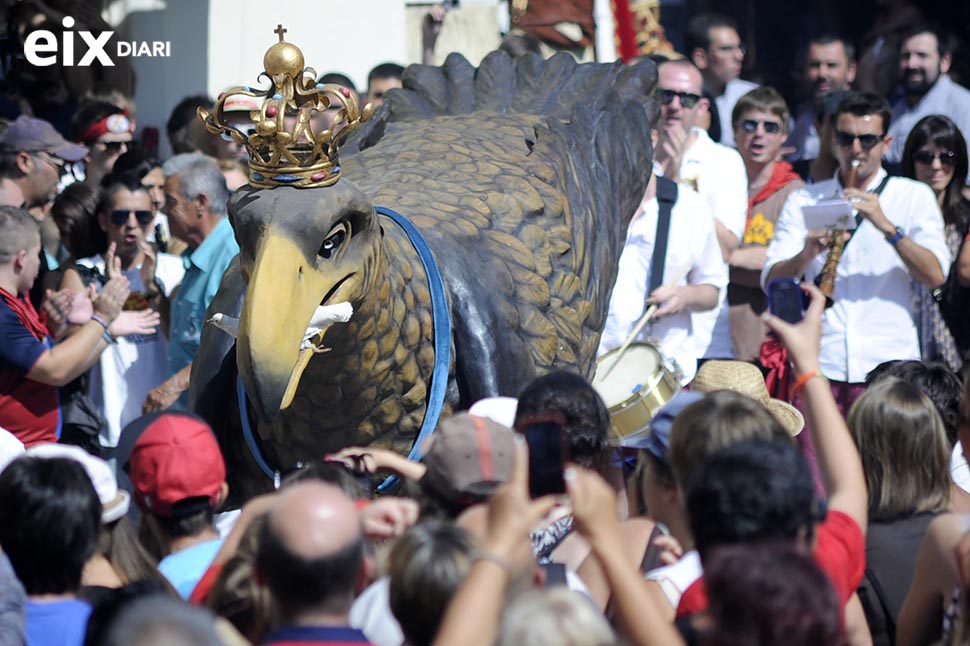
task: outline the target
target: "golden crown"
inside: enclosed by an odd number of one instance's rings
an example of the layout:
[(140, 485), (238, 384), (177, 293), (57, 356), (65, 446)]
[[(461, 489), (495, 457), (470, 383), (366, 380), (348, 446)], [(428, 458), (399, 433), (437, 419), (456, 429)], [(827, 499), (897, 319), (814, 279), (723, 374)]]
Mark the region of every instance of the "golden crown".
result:
[[(310, 67), (304, 68), (304, 57), (299, 47), (284, 41), (285, 29), (279, 24), (274, 32), (280, 38), (264, 55), (264, 70), (258, 77), (267, 76), (273, 83), (267, 91), (245, 86), (234, 87), (220, 95), (211, 114), (201, 107), (197, 111), (210, 133), (226, 137), (246, 146), (249, 156), (250, 185), (260, 188), (287, 186), (306, 188), (328, 186), (338, 181), (340, 172), (338, 149), (348, 135), (373, 114), (373, 107), (368, 103), (361, 112), (350, 90), (339, 85), (316, 83), (316, 72)], [(244, 96), (263, 99), (261, 107), (249, 113), (254, 125), (253, 134), (248, 134), (224, 122), (224, 104), (233, 96)], [(310, 118), (315, 111), (319, 112), (338, 108), (330, 128), (314, 134)], [(286, 126), (290, 116), (295, 119), (291, 130)]]

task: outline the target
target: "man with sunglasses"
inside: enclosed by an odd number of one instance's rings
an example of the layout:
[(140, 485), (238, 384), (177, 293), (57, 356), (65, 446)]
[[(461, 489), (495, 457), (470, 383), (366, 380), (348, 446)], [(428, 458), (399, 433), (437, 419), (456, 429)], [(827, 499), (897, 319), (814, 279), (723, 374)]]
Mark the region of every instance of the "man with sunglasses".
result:
[[(694, 188), (707, 203), (714, 217), (715, 233), (725, 263), (737, 246), (745, 227), (747, 208), (747, 179), (743, 162), (737, 151), (712, 141), (706, 131), (696, 126), (699, 115), (708, 108), (708, 100), (701, 96), (702, 79), (699, 70), (688, 60), (673, 60), (659, 66), (656, 96), (661, 105), (660, 140), (653, 152), (664, 177)], [(691, 316), (694, 340), (698, 350), (697, 358), (733, 358), (727, 309), (724, 305), (724, 289), (717, 304), (712, 310), (694, 312)]]
[(727, 16), (711, 13), (696, 15), (688, 24), (687, 35), (688, 40), (687, 49), (691, 60), (703, 75), (703, 87), (715, 101), (720, 122), (720, 143), (731, 147), (735, 145), (731, 117), (734, 106), (740, 97), (757, 87), (756, 83), (740, 79), (745, 50), (740, 38), (736, 23)]
[(90, 151), (85, 159), (84, 170), (84, 181), (93, 186), (99, 186), (103, 178), (111, 172), (117, 159), (127, 151), (132, 139), (133, 124), (125, 110), (117, 106), (101, 102), (92, 102), (81, 107), (72, 121), (72, 133), (75, 140), (84, 144)]
[(806, 186), (788, 163), (777, 159), (786, 137), (790, 115), (786, 102), (773, 87), (763, 86), (743, 95), (736, 105), (732, 116), (736, 142), (747, 172), (749, 208), (745, 230), (739, 247), (733, 251), (729, 260), (730, 278), (727, 294), (731, 335), (736, 358), (746, 361), (757, 360), (767, 331), (761, 317), (767, 310), (767, 298), (760, 286), (760, 273), (765, 261), (767, 245), (771, 240), (783, 205), (791, 193)]
[(954, 39), (943, 31), (926, 25), (917, 25), (910, 29), (902, 39), (899, 54), (900, 93), (892, 104), (892, 125), (888, 131), (893, 137), (892, 145), (888, 146), (885, 156), (886, 160), (893, 163), (901, 163), (906, 140), (913, 127), (926, 116), (938, 114), (948, 117), (955, 123), (965, 137), (970, 136), (970, 90), (954, 82), (948, 75), (955, 46)]
[(901, 177), (889, 178), (880, 161), (894, 138), (886, 133), (889, 122), (889, 106), (883, 98), (869, 93), (853, 93), (842, 99), (836, 111), (834, 149), (840, 167), (834, 177), (793, 193), (786, 201), (768, 249), (762, 277), (762, 286), (777, 278), (817, 279), (822, 273), (833, 231), (808, 230), (802, 208), (826, 199), (845, 197), (857, 213), (855, 229), (846, 243), (836, 273), (833, 302), (824, 319), (820, 371), (828, 379), (843, 414), (863, 390), (866, 374), (885, 360), (922, 358), (911, 308), (910, 286), (913, 277), (931, 289), (941, 286), (945, 278), (942, 267), (950, 267), (950, 254), (944, 239), (942, 214), (931, 190), (925, 184)]

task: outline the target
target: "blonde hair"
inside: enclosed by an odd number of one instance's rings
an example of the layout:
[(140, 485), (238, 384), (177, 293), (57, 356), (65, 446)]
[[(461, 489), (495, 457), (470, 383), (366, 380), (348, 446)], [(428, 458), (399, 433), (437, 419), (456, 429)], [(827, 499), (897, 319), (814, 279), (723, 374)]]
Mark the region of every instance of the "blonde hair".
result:
[(605, 646), (615, 644), (617, 639), (605, 618), (593, 605), (591, 601), (580, 594), (565, 587), (531, 589), (513, 598), (504, 610), (496, 643), (500, 646), (545, 646), (549, 644), (580, 644), (584, 646)]
[(721, 449), (745, 440), (755, 439), (768, 441), (781, 440), (792, 442), (791, 437), (778, 420), (766, 407), (751, 397), (729, 390), (719, 390), (704, 394), (704, 399), (688, 406), (674, 419), (670, 434), (669, 456), (676, 482), (680, 488), (686, 489), (689, 480), (709, 456)]
[(924, 512), (941, 512), (947, 508), (950, 493), (949, 444), (942, 420), (931, 400), (913, 385), (898, 378), (888, 377), (869, 387), (850, 409), (848, 425), (860, 453), (868, 489), (870, 520), (888, 520)]

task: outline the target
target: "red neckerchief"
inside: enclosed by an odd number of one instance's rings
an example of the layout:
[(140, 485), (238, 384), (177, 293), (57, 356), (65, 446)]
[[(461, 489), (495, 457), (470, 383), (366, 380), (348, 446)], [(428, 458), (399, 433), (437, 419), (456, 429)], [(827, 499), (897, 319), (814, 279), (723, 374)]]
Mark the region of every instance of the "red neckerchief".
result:
[(36, 311), (28, 298), (18, 298), (0, 287), (0, 294), (10, 309), (14, 311), (27, 328), (38, 340), (43, 341), (49, 334), (48, 329), (42, 317)]
[(775, 162), (772, 173), (767, 182), (756, 195), (748, 200), (748, 219), (750, 220), (751, 215), (754, 205), (764, 200), (791, 182), (801, 178), (798, 174), (793, 171), (792, 166), (788, 163), (783, 161)]
[(770, 397), (785, 401), (789, 401), (788, 397), (791, 372), (789, 364), (787, 351), (774, 334), (769, 334), (761, 345), (759, 356), (759, 362), (767, 371), (766, 384)]

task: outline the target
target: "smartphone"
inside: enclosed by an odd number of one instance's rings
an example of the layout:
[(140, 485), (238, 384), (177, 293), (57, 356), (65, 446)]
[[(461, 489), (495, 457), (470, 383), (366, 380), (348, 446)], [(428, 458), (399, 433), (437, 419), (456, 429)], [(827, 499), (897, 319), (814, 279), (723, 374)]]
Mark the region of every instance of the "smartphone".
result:
[(563, 470), (568, 457), (568, 446), (564, 429), (561, 424), (554, 422), (540, 422), (527, 425), (524, 432), (529, 449), (529, 485), (530, 495), (535, 498), (551, 494), (562, 494), (566, 492)]
[(768, 296), (769, 311), (774, 315), (790, 323), (797, 323), (803, 319), (808, 296), (801, 290), (800, 280), (792, 278), (782, 278), (773, 280), (769, 283), (767, 292)]

